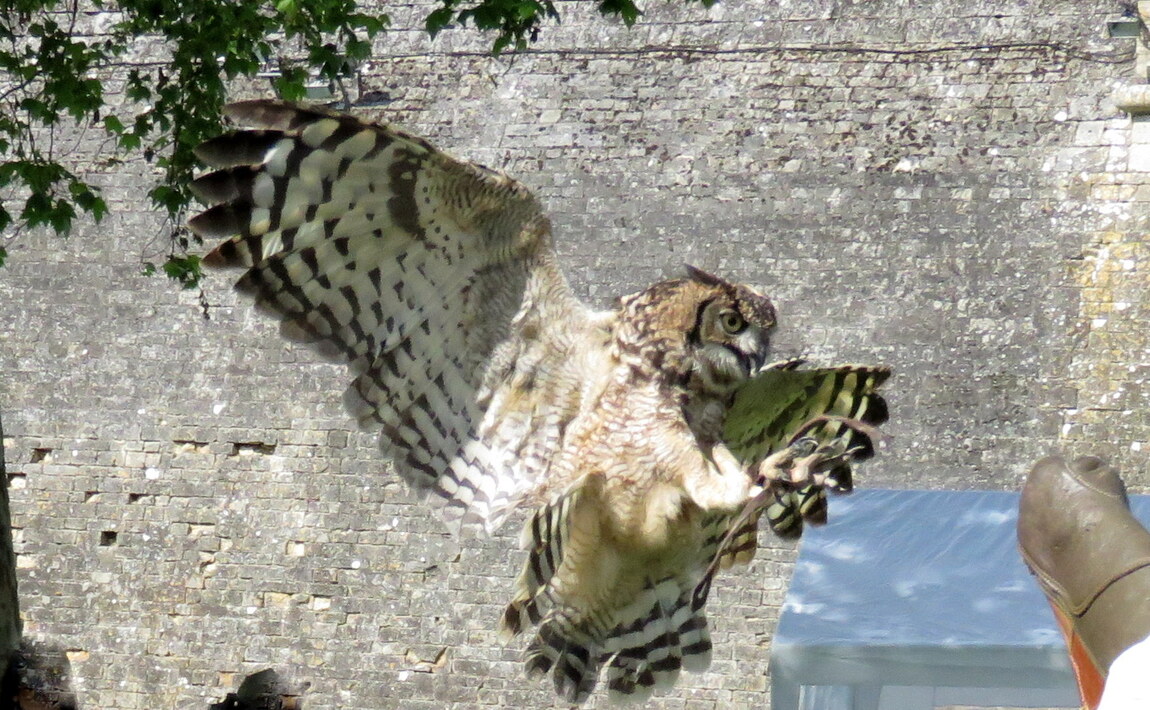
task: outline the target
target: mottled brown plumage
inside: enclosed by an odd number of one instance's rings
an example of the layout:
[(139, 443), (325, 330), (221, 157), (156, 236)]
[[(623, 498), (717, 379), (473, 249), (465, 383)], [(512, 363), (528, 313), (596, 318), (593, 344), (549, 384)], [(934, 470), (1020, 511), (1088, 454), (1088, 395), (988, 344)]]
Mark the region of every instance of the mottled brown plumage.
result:
[(850, 489), (850, 463), (873, 453), (874, 424), (885, 420), (885, 407), (875, 391), (888, 371), (858, 366), (803, 370), (797, 361), (766, 365), (776, 311), (765, 295), (697, 269), (621, 299), (616, 309), (594, 313), (574, 297), (555, 261), (548, 221), (527, 189), (501, 174), (450, 158), (414, 135), (323, 109), (260, 100), (230, 106), (229, 115), (251, 128), (208, 141), (198, 154), (217, 169), (191, 186), (212, 206), (189, 222), (203, 236), (229, 237), (206, 257), (205, 264), (246, 269), (237, 287), (282, 321), (283, 333), (349, 365), (353, 376), (344, 401), (362, 426), (379, 431), (381, 444), (400, 474), (440, 505), (449, 527), (497, 527), (517, 505), (535, 509), (521, 537), (528, 556), (501, 625), (508, 638), (536, 625), (525, 655), (529, 673), (552, 675), (558, 694), (576, 703), (587, 699), (604, 666), (612, 698), (640, 698), (673, 683), (680, 669), (705, 669), (711, 650), (703, 608), (716, 571), (753, 555), (760, 514), (784, 537), (825, 518), (825, 488)]

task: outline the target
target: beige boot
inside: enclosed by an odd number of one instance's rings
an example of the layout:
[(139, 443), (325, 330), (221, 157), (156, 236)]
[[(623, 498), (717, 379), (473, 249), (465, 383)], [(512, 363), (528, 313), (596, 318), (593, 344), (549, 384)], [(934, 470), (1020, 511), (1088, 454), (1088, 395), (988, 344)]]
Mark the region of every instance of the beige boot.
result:
[(1021, 497), (1018, 530), (1021, 555), (1050, 601), (1064, 633), (1086, 707), (1096, 707), (1110, 664), (1122, 651), (1150, 635), (1150, 534), (1130, 513), (1123, 482), (1114, 469), (1095, 457), (1081, 457), (1069, 463), (1054, 455), (1038, 461), (1027, 478)]

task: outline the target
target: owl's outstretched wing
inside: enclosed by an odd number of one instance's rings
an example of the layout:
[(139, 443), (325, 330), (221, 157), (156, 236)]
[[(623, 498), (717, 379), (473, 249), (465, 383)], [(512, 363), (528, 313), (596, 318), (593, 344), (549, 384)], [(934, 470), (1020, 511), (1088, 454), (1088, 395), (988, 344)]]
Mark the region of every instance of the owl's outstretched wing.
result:
[(196, 234), (228, 238), (204, 258), (205, 265), (247, 269), (236, 287), (280, 321), (283, 334), (347, 365), (355, 377), (343, 396), (347, 407), (363, 428), (379, 430), (381, 445), (410, 484), (434, 494), (450, 527), (477, 524), (493, 530), (524, 494), (541, 484), (562, 430), (579, 409), (581, 381), (575, 365), (595, 356), (597, 320), (573, 295), (555, 263), (548, 222), (531, 192), (502, 174), (448, 157), (417, 136), (326, 109), (274, 101), (249, 101), (228, 106), (227, 115), (246, 128), (203, 143), (196, 154), (216, 170), (196, 180), (191, 187), (211, 207), (188, 222)]

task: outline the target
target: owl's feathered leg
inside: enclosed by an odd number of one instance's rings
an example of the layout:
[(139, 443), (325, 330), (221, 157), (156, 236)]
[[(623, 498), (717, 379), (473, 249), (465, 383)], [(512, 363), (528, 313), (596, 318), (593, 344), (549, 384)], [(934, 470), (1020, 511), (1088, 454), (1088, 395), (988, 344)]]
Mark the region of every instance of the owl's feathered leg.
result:
[(568, 516), (572, 509), (579, 504), (583, 491), (582, 486), (575, 486), (549, 505), (541, 506), (523, 528), (519, 545), (528, 551), (528, 558), (523, 567), (516, 582), (516, 595), (505, 611), (500, 624), (500, 638), (506, 643), (523, 631), (527, 625), (538, 625), (555, 604), (555, 600), (547, 593), (547, 586), (562, 562), (568, 535)]
[(500, 637), (506, 642), (525, 630), (529, 624), (536, 626), (535, 634), (524, 653), (525, 668), (531, 677), (552, 676), (556, 693), (571, 703), (582, 704), (595, 688), (601, 666), (606, 658), (604, 644), (617, 622), (610, 600), (619, 594), (619, 554), (602, 536), (601, 520), (603, 476), (586, 476), (556, 500), (540, 508), (525, 525), (521, 543), (530, 552), (517, 582), (517, 594), (505, 611), (501, 623)]
[[(702, 670), (710, 664), (711, 641), (702, 607), (692, 605), (693, 574), (662, 573), (649, 555), (618, 543), (603, 512), (609, 508), (603, 492), (604, 476), (588, 476), (566, 490), (559, 498), (539, 508), (524, 527), (521, 544), (529, 553), (517, 583), (517, 592), (501, 619), (501, 637), (507, 642), (533, 625), (536, 630), (523, 655), (529, 677), (551, 676), (558, 695), (575, 704), (584, 702), (592, 694), (602, 667), (607, 667), (608, 695), (612, 702), (641, 702), (657, 690), (672, 686), (681, 669)], [(744, 502), (752, 481), (744, 469), (734, 469), (744, 481), (739, 500)], [(707, 558), (692, 558), (701, 567)]]

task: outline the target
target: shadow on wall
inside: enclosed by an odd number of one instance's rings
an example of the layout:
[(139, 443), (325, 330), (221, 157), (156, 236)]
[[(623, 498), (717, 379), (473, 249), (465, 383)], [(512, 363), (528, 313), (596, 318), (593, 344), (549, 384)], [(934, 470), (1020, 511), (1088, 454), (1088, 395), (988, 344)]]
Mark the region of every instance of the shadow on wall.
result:
[(266, 669), (245, 677), (237, 692), (228, 694), (222, 702), (211, 705), (209, 710), (302, 710), (302, 694), (310, 684), (306, 683), (294, 689), (272, 669)]
[(12, 701), (8, 706), (21, 710), (76, 710), (78, 706), (75, 695), (71, 690), (70, 663), (64, 650), (53, 645), (35, 643), (25, 640), (13, 656), (3, 677), (3, 697)]

